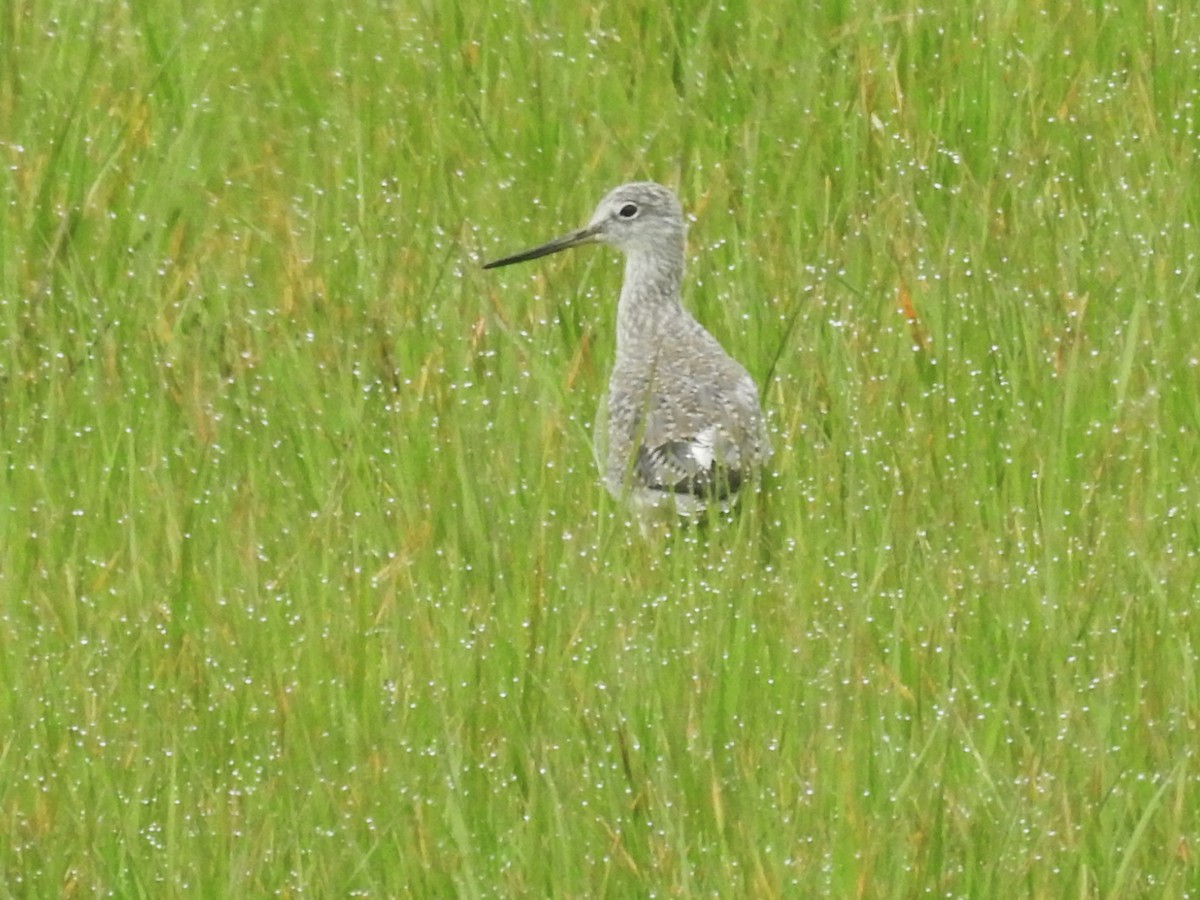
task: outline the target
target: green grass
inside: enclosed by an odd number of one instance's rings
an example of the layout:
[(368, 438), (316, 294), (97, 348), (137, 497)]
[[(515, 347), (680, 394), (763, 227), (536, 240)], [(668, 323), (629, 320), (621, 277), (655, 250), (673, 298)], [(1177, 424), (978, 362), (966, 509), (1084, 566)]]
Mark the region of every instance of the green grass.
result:
[[(517, 4), (489, 13), (482, 4), (92, 4), (26, 0), (0, 13), (0, 833), (0, 896), (467, 896), (1200, 897), (1200, 622), (1200, 179), (1200, 21), (1187, 4), (937, 4)], [(597, 484), (588, 435), (611, 355), (619, 262), (603, 249), (487, 273), (477, 263), (581, 225), (608, 187), (647, 176), (675, 186), (692, 214), (689, 304), (765, 387), (776, 451), (764, 491), (724, 526), (646, 544)]]

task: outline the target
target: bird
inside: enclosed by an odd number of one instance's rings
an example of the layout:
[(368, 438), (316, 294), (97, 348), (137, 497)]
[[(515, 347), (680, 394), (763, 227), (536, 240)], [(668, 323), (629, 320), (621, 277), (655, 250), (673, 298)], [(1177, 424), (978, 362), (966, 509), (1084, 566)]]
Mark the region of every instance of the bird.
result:
[(713, 509), (728, 512), (757, 477), (772, 453), (757, 388), (751, 376), (683, 306), (681, 295), (685, 265), (686, 222), (681, 204), (673, 191), (656, 182), (644, 181), (619, 185), (602, 198), (586, 226), (538, 246), (488, 262), (482, 268), (491, 269), (531, 260), (592, 243), (604, 243), (624, 253), (625, 271), (617, 307), (615, 359), (606, 391), (600, 399), (594, 431), (594, 451), (603, 484), (613, 497), (629, 506), (640, 521), (696, 521)]

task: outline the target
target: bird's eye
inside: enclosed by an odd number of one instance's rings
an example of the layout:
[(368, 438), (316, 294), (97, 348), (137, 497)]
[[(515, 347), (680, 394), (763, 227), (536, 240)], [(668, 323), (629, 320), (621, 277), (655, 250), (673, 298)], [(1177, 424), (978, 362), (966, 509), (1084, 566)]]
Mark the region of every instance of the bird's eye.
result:
[(619, 215), (625, 219), (631, 219), (637, 216), (639, 209), (637, 205), (633, 203), (626, 203), (619, 211)]

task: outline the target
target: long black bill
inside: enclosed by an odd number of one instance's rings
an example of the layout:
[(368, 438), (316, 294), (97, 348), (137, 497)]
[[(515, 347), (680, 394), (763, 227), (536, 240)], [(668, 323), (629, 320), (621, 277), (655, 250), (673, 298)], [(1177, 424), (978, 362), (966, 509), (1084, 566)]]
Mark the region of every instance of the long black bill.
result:
[(585, 227), (569, 234), (558, 238), (537, 247), (506, 257), (489, 262), (483, 265), (483, 269), (490, 269), (539, 258), (584, 244), (591, 243), (596, 240), (597, 230), (591, 227)]

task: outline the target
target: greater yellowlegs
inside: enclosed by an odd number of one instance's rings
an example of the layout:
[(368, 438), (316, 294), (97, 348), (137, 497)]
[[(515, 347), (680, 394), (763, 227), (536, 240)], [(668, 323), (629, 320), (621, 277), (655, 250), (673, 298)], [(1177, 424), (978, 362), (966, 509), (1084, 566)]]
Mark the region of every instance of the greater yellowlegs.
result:
[(680, 295), (685, 263), (686, 226), (680, 203), (669, 189), (649, 181), (618, 186), (602, 199), (587, 226), (537, 247), (487, 263), (483, 268), (494, 268), (537, 258), (588, 243), (603, 242), (623, 251), (627, 262), (618, 306), (616, 361), (597, 413), (594, 444), (597, 463), (607, 490), (642, 516), (659, 511), (694, 519), (714, 504), (727, 511), (771, 453), (755, 382), (682, 305)]

